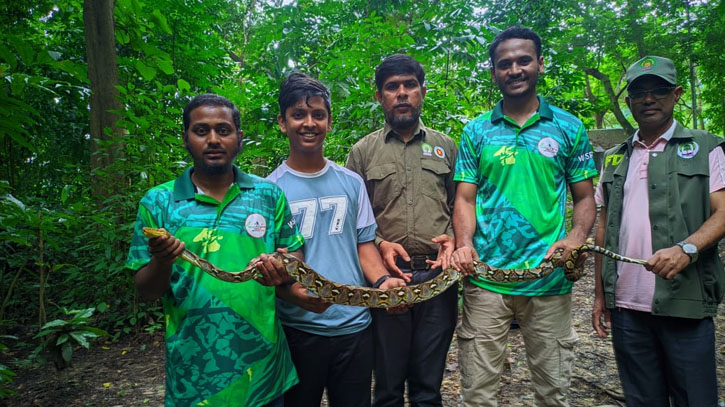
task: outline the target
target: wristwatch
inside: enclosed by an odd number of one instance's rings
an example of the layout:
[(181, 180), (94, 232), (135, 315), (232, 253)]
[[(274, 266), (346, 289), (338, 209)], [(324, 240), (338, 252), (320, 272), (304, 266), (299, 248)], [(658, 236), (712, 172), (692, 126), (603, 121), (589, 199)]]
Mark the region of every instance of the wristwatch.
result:
[(690, 258), (690, 264), (694, 263), (698, 259), (698, 255), (699, 255), (697, 247), (693, 244), (685, 241), (682, 241), (676, 244), (680, 246), (684, 253), (688, 255)]

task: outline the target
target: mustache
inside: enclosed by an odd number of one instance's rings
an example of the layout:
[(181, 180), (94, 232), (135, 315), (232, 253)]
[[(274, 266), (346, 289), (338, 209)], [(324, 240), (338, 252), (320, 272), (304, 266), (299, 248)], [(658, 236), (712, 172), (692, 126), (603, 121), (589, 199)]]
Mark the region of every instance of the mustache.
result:
[(211, 148), (203, 150), (203, 154), (207, 154), (222, 153), (226, 153), (226, 150), (222, 149), (214, 148)]
[(505, 83), (508, 84), (519, 81), (527, 79), (525, 76), (521, 75), (520, 76), (516, 76), (518, 77), (508, 79)]

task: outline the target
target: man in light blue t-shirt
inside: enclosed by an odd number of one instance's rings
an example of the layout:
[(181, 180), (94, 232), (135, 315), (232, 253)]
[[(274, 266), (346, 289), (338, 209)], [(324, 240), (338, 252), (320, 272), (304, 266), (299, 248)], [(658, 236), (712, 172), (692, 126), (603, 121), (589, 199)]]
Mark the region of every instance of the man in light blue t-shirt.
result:
[[(279, 96), (280, 112), (278, 120), (281, 129), (289, 137), (290, 151), (289, 158), (269, 176), (285, 193), (298, 226), (306, 241), (304, 248), (306, 262), (321, 275), (336, 282), (359, 286), (370, 284), (383, 289), (406, 285), (403, 280), (389, 275), (374, 244), (376, 223), (363, 182), (359, 175), (326, 159), (323, 153), (323, 142), (331, 124), (329, 92), (322, 83), (300, 73), (293, 73), (282, 83)], [(319, 406), (325, 387), (331, 406), (370, 406), (371, 375), (374, 359), (370, 311), (366, 308), (330, 304), (310, 295), (298, 282), (289, 290), (279, 290), (278, 308), (300, 382), (285, 394), (285, 406)]]

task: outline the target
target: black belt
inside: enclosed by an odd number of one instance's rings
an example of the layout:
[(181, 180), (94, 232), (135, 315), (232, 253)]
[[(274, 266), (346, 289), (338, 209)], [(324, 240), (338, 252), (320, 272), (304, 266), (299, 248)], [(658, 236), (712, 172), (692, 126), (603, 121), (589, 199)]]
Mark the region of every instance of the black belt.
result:
[(396, 260), (396, 267), (403, 268), (413, 270), (426, 270), (430, 269), (430, 265), (425, 260), (430, 260), (435, 261), (437, 257), (437, 254), (431, 254), (429, 255), (410, 255), (410, 262), (403, 260), (400, 256)]

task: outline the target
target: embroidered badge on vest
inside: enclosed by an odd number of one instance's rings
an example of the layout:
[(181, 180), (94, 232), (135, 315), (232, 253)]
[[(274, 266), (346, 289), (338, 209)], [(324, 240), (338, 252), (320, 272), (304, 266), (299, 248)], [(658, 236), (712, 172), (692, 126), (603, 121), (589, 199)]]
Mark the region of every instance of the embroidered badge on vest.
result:
[(436, 156), (437, 157), (441, 159), (445, 158), (445, 151), (442, 147), (438, 146), (435, 146), (434, 149), (434, 153)]
[(422, 143), (422, 151), (424, 156), (431, 156), (432, 154), (433, 149), (431, 145), (427, 143)]
[(679, 144), (677, 148), (677, 155), (682, 158), (687, 159), (691, 159), (697, 154), (699, 150), (699, 146), (697, 142), (693, 141), (690, 141), (685, 143)]

